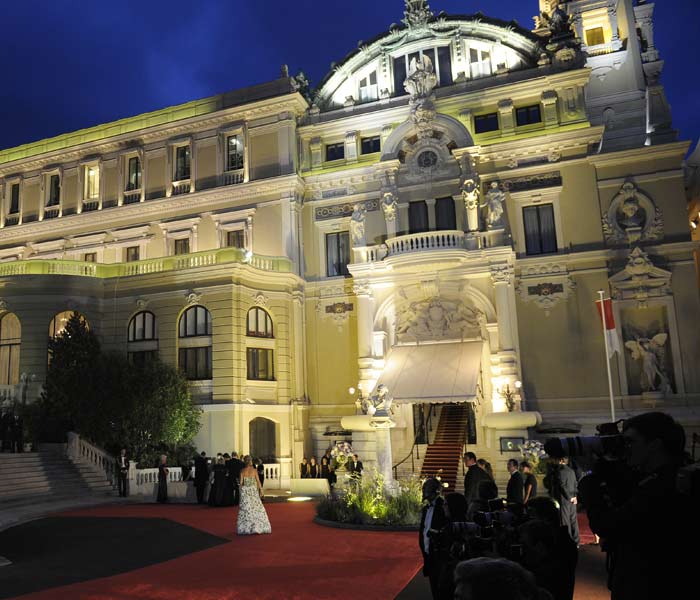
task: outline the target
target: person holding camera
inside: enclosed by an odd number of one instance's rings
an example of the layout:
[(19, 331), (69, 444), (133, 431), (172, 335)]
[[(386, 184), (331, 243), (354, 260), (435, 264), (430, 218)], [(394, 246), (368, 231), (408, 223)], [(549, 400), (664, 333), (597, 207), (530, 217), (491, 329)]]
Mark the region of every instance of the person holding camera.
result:
[(449, 522), (445, 512), (445, 504), (441, 495), (442, 485), (436, 478), (432, 477), (425, 480), (422, 490), (422, 498), (425, 503), (422, 509), (419, 531), (419, 545), (424, 561), (422, 573), (429, 578), (432, 595), (435, 600), (439, 600), (440, 596), (439, 587), (445, 557), (437, 538), (442, 530)]
[[(677, 491), (678, 476), (685, 462), (685, 434), (682, 427), (669, 415), (659, 412), (650, 412), (627, 419), (623, 422), (624, 464), (626, 471), (607, 466), (618, 461), (606, 461), (580, 482), (581, 499), (587, 508), (591, 530), (601, 538), (603, 548), (608, 554), (609, 585), (613, 600), (638, 600), (691, 597), (696, 586), (691, 550), (697, 542), (698, 528), (697, 507), (691, 498)], [(621, 485), (620, 480), (631, 483)]]

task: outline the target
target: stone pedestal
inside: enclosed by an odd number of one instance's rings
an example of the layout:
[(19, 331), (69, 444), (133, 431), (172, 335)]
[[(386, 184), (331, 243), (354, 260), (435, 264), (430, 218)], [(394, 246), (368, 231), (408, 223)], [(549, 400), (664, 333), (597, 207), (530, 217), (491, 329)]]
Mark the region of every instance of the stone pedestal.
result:
[(396, 488), (392, 470), (391, 429), (395, 426), (395, 422), (387, 415), (378, 413), (374, 415), (358, 415), (341, 418), (341, 426), (345, 429), (352, 431), (352, 443), (353, 449), (363, 464), (363, 477), (370, 477), (374, 468), (383, 475), (386, 491), (393, 492)]

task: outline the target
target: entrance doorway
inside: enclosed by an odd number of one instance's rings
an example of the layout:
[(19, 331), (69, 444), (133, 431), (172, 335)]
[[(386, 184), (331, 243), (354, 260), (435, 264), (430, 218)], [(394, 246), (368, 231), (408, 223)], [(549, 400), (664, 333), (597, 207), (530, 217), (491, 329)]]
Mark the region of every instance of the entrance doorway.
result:
[(258, 417), (250, 421), (249, 426), (250, 455), (255, 458), (261, 459), (265, 462), (276, 462), (277, 450), (276, 437), (276, 423), (268, 418)]

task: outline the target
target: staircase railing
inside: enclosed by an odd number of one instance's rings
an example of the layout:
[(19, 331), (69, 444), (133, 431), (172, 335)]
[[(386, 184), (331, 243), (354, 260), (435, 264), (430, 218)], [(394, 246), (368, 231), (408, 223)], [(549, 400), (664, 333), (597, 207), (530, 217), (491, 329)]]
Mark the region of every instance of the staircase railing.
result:
[(73, 432), (68, 432), (67, 456), (73, 461), (85, 463), (93, 466), (104, 473), (106, 478), (113, 487), (116, 486), (116, 459), (103, 450)]
[[(412, 446), (408, 454), (399, 462), (393, 465), (393, 470), (394, 478), (397, 478), (397, 468), (410, 458), (411, 460), (412, 470), (415, 474), (415, 460), (420, 459), (418, 446), (417, 442), (422, 433), (426, 435), (426, 442), (428, 439), (428, 433), (432, 428), (432, 423), (431, 419), (434, 406), (431, 403), (427, 417), (415, 435)], [(414, 449), (415, 451), (415, 458), (414, 455)]]

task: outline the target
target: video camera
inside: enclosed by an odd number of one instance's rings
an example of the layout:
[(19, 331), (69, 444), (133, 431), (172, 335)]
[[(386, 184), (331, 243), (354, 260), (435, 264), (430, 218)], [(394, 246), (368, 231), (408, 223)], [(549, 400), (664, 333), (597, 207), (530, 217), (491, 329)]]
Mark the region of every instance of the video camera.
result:
[(604, 423), (596, 426), (597, 435), (593, 436), (580, 436), (560, 438), (551, 438), (544, 443), (544, 450), (550, 457), (559, 458), (567, 456), (589, 458), (605, 458), (609, 460), (621, 460), (624, 456), (625, 442), (620, 429), (623, 419), (612, 423)]

